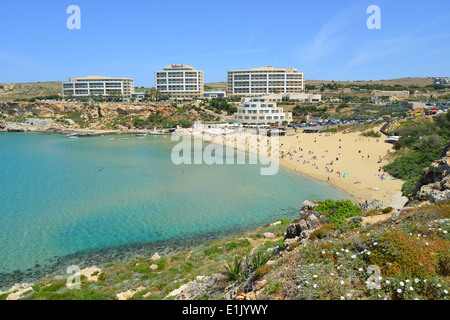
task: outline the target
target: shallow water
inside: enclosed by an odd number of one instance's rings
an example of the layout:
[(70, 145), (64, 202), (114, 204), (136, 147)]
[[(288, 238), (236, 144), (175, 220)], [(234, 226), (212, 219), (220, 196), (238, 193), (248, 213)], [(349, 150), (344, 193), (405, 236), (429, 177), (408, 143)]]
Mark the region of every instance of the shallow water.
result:
[(37, 264), (44, 265), (53, 259), (84, 253), (110, 252), (116, 248), (127, 248), (127, 253), (134, 246), (169, 243), (175, 246), (182, 246), (183, 240), (207, 239), (223, 233), (247, 229), (282, 218), (297, 217), (300, 204), (306, 199), (320, 200), (349, 198), (346, 194), (323, 183), (280, 170), (275, 176), (261, 176), (259, 165), (174, 165), (171, 160), (171, 151), (176, 142), (170, 142), (170, 136), (148, 136), (141, 140), (134, 136), (115, 136), (117, 141), (110, 141), (111, 136), (70, 139), (63, 135), (28, 133), (1, 133), (0, 141), (0, 274), (32, 268)]

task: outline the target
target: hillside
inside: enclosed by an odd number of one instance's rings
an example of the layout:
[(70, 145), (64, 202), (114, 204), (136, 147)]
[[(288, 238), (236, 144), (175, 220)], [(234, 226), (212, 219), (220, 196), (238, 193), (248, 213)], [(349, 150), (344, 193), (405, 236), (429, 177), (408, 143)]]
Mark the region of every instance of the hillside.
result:
[[(11, 100), (25, 98), (30, 98), (40, 96), (56, 95), (61, 94), (61, 81), (51, 81), (49, 82), (19, 83), (0, 83), (0, 88), (2, 85), (4, 89), (0, 89), (0, 100)], [(383, 80), (359, 81), (335, 81), (335, 83), (343, 85), (365, 85), (369, 84), (374, 85), (376, 84), (387, 85), (415, 86), (422, 87), (433, 84), (433, 77), (411, 77), (409, 78), (404, 78)], [(227, 82), (212, 82), (210, 83), (205, 83), (204, 91), (213, 91), (218, 90), (227, 91)], [(306, 76), (305, 85), (325, 85), (333, 83), (329, 80), (309, 80)], [(141, 87), (136, 90), (141, 91), (148, 88)]]
[(329, 215), (321, 211), (316, 203), (303, 204), (299, 219), (293, 221), (283, 220), (264, 226), (237, 237), (214, 241), (202, 246), (162, 256), (137, 256), (128, 262), (103, 264), (98, 267), (86, 266), (81, 272), (81, 289), (70, 291), (66, 285), (67, 276), (48, 278), (37, 284), (24, 283), (0, 293), (0, 299), (53, 300), (91, 299), (98, 300), (139, 300), (143, 299), (208, 300), (348, 300), (449, 299), (450, 281), (450, 203), (410, 207), (394, 212), (379, 209), (372, 210), (361, 217), (342, 224), (332, 223)]
[[(409, 77), (403, 78), (381, 80), (359, 81), (333, 81), (338, 84), (347, 85), (378, 85), (376, 84), (389, 86), (390, 85), (399, 85), (407, 87), (408, 86), (417, 86), (422, 87), (433, 84), (433, 77)], [(333, 82), (332, 80), (312, 80), (306, 79), (305, 84), (310, 85), (329, 84)]]
[(42, 96), (57, 95), (61, 93), (61, 82), (57, 81), (52, 81), (50, 82), (45, 82), (23, 83), (0, 83), (0, 86), (3, 86), (3, 89), (0, 89), (0, 100), (11, 100), (23, 98), (30, 98), (38, 96)]
[(205, 83), (205, 86), (204, 90), (207, 91), (226, 91), (227, 89), (227, 82), (215, 82), (211, 83)]

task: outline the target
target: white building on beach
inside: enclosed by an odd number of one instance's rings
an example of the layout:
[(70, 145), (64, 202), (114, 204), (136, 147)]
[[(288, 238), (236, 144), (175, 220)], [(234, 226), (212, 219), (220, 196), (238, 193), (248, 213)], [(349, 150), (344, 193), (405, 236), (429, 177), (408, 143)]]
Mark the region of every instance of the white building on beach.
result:
[(292, 112), (284, 112), (283, 108), (277, 106), (276, 102), (271, 101), (268, 97), (260, 97), (258, 98), (245, 98), (242, 104), (238, 107), (238, 111), (234, 114), (232, 119), (235, 123), (246, 124), (254, 124), (258, 125), (265, 124), (281, 124), (286, 121), (288, 124), (292, 122)]

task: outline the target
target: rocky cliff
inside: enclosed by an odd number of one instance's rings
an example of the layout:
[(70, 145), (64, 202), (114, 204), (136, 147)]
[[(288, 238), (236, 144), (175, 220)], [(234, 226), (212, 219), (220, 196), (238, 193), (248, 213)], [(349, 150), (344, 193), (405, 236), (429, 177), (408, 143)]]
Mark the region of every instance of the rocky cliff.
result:
[[(114, 117), (118, 115), (133, 116), (147, 117), (152, 114), (159, 114), (163, 116), (168, 116), (172, 115), (174, 111), (178, 111), (176, 107), (169, 103), (165, 104), (136, 104), (114, 103), (94, 103), (96, 104), (82, 103), (54, 102), (10, 102), (0, 101), (0, 113), (7, 115), (15, 114), (29, 116), (40, 117), (40, 118), (64, 116), (73, 111), (81, 111), (81, 117), (87, 119), (93, 119)], [(193, 116), (198, 116), (197, 110), (191, 109), (186, 111)], [(199, 106), (194, 104), (195, 108)]]
[(445, 148), (440, 159), (435, 161), (423, 172), (421, 177), (417, 184), (418, 192), (414, 196), (415, 199), (421, 201), (429, 201), (432, 203), (441, 203), (450, 200), (450, 142)]

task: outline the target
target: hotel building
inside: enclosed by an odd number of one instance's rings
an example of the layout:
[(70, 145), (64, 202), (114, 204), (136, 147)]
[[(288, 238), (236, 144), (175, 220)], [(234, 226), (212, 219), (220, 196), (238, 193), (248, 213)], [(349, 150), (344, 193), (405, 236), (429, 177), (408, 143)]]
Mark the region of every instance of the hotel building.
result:
[(204, 75), (203, 71), (197, 70), (190, 66), (186, 65), (175, 64), (167, 66), (160, 71), (155, 71), (155, 79), (156, 89), (164, 95), (168, 95), (174, 98), (185, 98), (202, 97), (204, 90)]
[(69, 82), (62, 82), (62, 96), (80, 97), (101, 96), (121, 96), (125, 98), (131, 98), (131, 94), (134, 93), (134, 80), (129, 78), (116, 78), (97, 76), (86, 76), (88, 77), (74, 78), (69, 78)]
[(259, 98), (244, 98), (242, 105), (237, 108), (238, 110), (233, 116), (233, 121), (237, 123), (244, 124), (259, 124), (257, 125), (274, 123), (275, 124), (281, 124), (286, 120), (288, 123), (292, 122), (292, 112), (284, 112), (283, 107), (277, 107), (277, 104), (267, 97), (261, 97)]
[(299, 93), (304, 91), (304, 73), (299, 73), (296, 68), (275, 68), (270, 66), (245, 70), (236, 70), (228, 71), (228, 94), (232, 96), (252, 96), (265, 95), (273, 93)]

